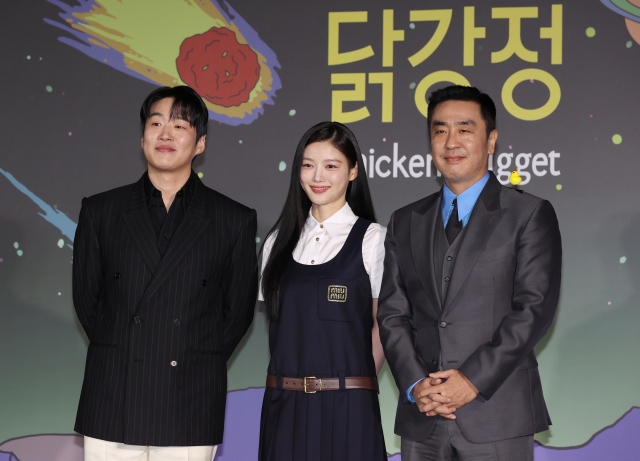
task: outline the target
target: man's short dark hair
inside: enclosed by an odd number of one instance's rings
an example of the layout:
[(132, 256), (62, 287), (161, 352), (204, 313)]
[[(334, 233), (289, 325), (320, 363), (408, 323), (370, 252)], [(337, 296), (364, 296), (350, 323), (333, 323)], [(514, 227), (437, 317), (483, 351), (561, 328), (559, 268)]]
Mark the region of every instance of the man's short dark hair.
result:
[(434, 112), (437, 105), (448, 100), (467, 101), (475, 102), (479, 104), (482, 117), (485, 123), (487, 136), (496, 128), (496, 110), (495, 105), (491, 97), (474, 87), (467, 86), (453, 85), (432, 92), (428, 100), (428, 132), (430, 133), (432, 119), (431, 116)]
[(149, 94), (143, 103), (140, 111), (140, 115), (142, 134), (144, 135), (146, 123), (151, 114), (151, 107), (157, 102), (166, 98), (173, 98), (173, 103), (171, 109), (170, 118), (180, 118), (188, 121), (190, 125), (196, 129), (196, 142), (203, 136), (207, 134), (209, 113), (206, 106), (202, 99), (194, 89), (183, 85), (174, 87), (162, 87), (155, 90)]

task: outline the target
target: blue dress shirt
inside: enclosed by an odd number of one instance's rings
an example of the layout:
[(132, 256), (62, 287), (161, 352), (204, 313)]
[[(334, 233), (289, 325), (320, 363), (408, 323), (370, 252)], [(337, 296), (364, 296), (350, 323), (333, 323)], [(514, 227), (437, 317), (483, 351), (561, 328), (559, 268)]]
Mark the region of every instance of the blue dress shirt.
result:
[[(472, 211), (483, 189), (488, 181), (490, 176), (488, 170), (485, 175), (478, 181), (459, 195), (458, 197), (450, 190), (446, 184), (443, 186), (441, 203), (442, 217), (445, 228), (453, 209), (453, 200), (457, 198), (458, 214), (460, 221), (462, 221), (463, 228), (467, 225)], [(416, 385), (425, 378), (422, 378), (414, 383), (406, 392), (406, 397), (410, 402), (414, 403), (415, 401), (411, 392)]]

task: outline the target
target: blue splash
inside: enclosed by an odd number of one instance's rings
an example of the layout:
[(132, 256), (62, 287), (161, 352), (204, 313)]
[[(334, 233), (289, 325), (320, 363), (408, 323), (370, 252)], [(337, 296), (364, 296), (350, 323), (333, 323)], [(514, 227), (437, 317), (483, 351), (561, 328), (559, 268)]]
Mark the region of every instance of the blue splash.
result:
[[(16, 188), (34, 202), (43, 211), (38, 213), (40, 216), (60, 230), (63, 235), (73, 242), (77, 224), (63, 213), (53, 208), (29, 190), (12, 175), (8, 172), (0, 168), (0, 174), (4, 175)], [(67, 244), (68, 248), (73, 248), (72, 244)]]

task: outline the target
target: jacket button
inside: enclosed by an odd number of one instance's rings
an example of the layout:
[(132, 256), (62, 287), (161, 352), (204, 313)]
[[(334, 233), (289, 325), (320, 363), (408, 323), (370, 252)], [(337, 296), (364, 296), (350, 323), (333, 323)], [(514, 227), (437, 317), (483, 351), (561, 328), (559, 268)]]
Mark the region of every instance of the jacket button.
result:
[(204, 286), (207, 286), (208, 283), (206, 279), (203, 279), (201, 283), (203, 287)]
[(177, 361), (173, 360), (175, 361), (171, 361), (170, 364), (172, 367), (176, 367), (177, 365)]
[(441, 322), (440, 322), (439, 326), (442, 328), (446, 328), (447, 326), (447, 322), (443, 321)]
[(179, 319), (175, 319), (174, 318), (173, 323), (175, 326), (179, 326), (180, 325), (180, 321)]
[(446, 259), (447, 261), (451, 261), (452, 260), (452, 256), (447, 256)]
[(121, 274), (119, 272), (115, 272), (114, 277), (115, 279), (119, 279), (121, 278)]
[(444, 278), (445, 282), (449, 282), (450, 281), (450, 277), (448, 276), (447, 276)]
[(139, 316), (135, 316), (133, 319), (133, 321), (137, 324), (141, 323), (141, 320)]

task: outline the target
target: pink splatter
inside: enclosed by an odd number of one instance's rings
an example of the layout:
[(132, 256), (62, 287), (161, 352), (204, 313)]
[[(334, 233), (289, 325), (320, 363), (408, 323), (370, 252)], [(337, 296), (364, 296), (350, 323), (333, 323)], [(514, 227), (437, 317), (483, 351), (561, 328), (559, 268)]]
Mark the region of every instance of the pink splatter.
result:
[(68, 136), (72, 136), (72, 132), (70, 132), (72, 131), (68, 132)]
[(509, 149), (512, 149), (512, 145), (509, 145)]
[(610, 300), (607, 304), (610, 305), (612, 304)]
[(4, 262), (3, 261), (3, 258), (0, 258), (0, 263)]
[(39, 59), (41, 62), (43, 58), (41, 57), (39, 57)]
[(530, 79), (530, 82), (533, 83), (534, 83), (535, 80), (534, 79)]
[(593, 118), (593, 115), (591, 113), (590, 118)]
[(58, 296), (61, 296), (61, 292), (58, 292)]
[(386, 142), (386, 138), (383, 138), (383, 142)]

